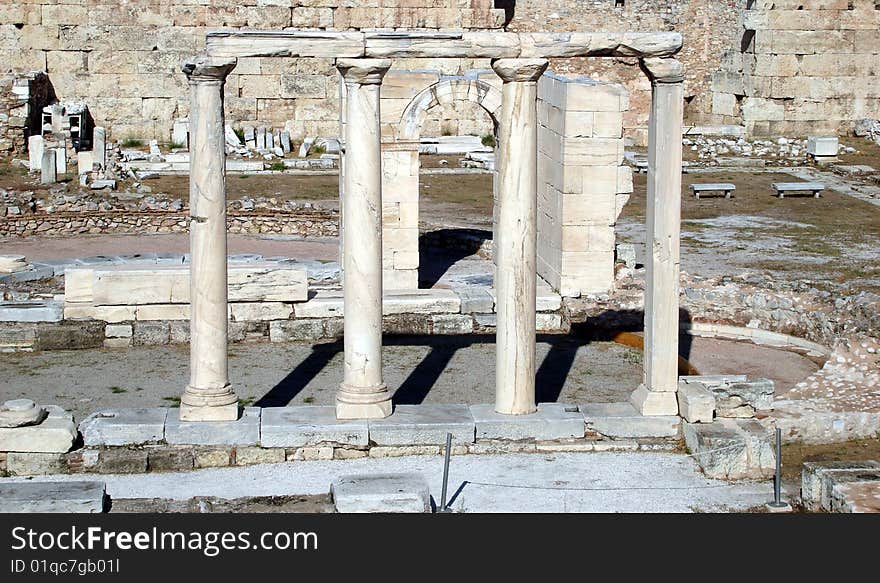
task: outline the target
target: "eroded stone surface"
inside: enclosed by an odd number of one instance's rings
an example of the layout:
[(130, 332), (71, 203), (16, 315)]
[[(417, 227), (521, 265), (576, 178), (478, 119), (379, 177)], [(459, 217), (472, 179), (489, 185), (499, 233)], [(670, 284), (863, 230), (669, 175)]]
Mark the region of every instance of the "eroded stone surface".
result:
[(476, 423), (476, 439), (507, 439), (518, 440), (525, 439), (546, 440), (584, 437), (585, 427), (583, 416), (576, 406), (565, 405), (557, 403), (539, 403), (536, 413), (520, 415), (502, 414), (495, 412), (493, 404), (470, 405), (470, 410)]
[(261, 429), (261, 446), (266, 447), (298, 447), (332, 443), (344, 445), (365, 446), (369, 444), (367, 420), (337, 420), (335, 406), (301, 406), (299, 407), (271, 407), (262, 410)]
[(104, 511), (105, 495), (105, 486), (103, 482), (87, 481), (75, 482), (10, 482), (0, 483), (0, 513), (100, 513)]
[(254, 407), (245, 407), (237, 421), (181, 421), (175, 411), (170, 412), (167, 418), (165, 426), (165, 441), (170, 444), (201, 445), (256, 445), (260, 440), (260, 423), (261, 409)]
[(384, 419), (369, 421), (370, 440), (378, 445), (445, 445), (447, 432), (453, 434), (453, 443), (472, 443), (474, 439), (474, 420), (467, 405), (449, 404), (422, 404), (418, 405), (395, 405), (392, 415)]
[(338, 513), (426, 513), (431, 511), (431, 500), (429, 487), (425, 479), (420, 474), (408, 473), (406, 474), (386, 474), (342, 476), (331, 484), (331, 494)]
[(86, 446), (109, 446), (138, 445), (163, 441), (165, 430), (164, 430), (168, 409), (164, 408), (154, 408), (150, 409), (130, 409), (108, 410), (94, 413), (80, 423), (80, 431), (83, 437), (83, 441)]

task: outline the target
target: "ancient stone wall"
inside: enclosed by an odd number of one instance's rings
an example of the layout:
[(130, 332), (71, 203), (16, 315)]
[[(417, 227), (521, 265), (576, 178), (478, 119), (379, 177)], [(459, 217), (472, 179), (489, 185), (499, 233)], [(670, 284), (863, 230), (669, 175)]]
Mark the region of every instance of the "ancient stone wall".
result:
[[(503, 23), (504, 11), (494, 9), (490, 0), (219, 0), (24, 0), (0, 3), (0, 70), (46, 70), (59, 99), (85, 98), (97, 123), (107, 127), (113, 140), (129, 137), (170, 140), (173, 119), (188, 116), (188, 94), (184, 75), (180, 73), (181, 61), (203, 50), (207, 30), (228, 27), (255, 29), (313, 28), (342, 30), (365, 28), (499, 28)], [(337, 75), (330, 59), (241, 59), (226, 85), (226, 109), (229, 122), (259, 122), (277, 127), (287, 125), (295, 139), (308, 135), (337, 135), (338, 129)], [(459, 58), (439, 61), (400, 60), (394, 66), (407, 69), (434, 68), (451, 75), (475, 65)]]
[[(739, 40), (738, 18), (747, 0), (546, 0), (542, 2), (516, 2), (513, 18), (508, 28), (517, 31), (558, 31), (577, 30), (600, 31), (659, 31), (674, 30), (682, 33), (684, 44), (677, 58), (683, 61), (685, 70), (686, 120), (706, 109), (712, 97), (709, 93), (711, 74), (719, 69), (723, 53)], [(551, 59), (549, 70), (559, 74), (585, 75), (596, 80), (623, 83), (630, 95), (630, 108), (624, 118), (625, 133), (641, 145), (647, 145), (647, 123), (651, 93), (650, 84), (635, 59), (621, 58), (605, 59)]]
[(817, 134), (846, 133), (859, 118), (880, 118), (880, 4), (872, 0), (753, 0), (741, 18), (740, 39), (723, 60), (723, 67), (713, 75), (711, 114), (708, 121), (744, 123), (750, 135), (761, 136), (781, 135), (802, 137)]

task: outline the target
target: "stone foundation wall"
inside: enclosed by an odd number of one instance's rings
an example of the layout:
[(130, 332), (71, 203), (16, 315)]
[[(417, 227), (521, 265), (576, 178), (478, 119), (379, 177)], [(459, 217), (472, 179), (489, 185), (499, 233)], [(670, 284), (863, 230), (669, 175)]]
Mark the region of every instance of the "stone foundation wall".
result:
[[(110, 212), (37, 213), (0, 218), (0, 237), (25, 237), (34, 235), (49, 236), (66, 236), (80, 234), (112, 234), (189, 232), (189, 214), (178, 212)], [(227, 220), (228, 232), (234, 234), (275, 234), (296, 235), (304, 237), (335, 237), (338, 233), (338, 214), (334, 210), (304, 213), (230, 213)]]
[[(335, 0), (194, 0), (182, 3), (174, 0), (29, 0), (0, 4), (0, 70), (46, 71), (60, 99), (84, 98), (97, 124), (107, 127), (112, 141), (128, 137), (170, 141), (173, 120), (188, 116), (188, 90), (179, 64), (204, 49), (206, 31), (221, 28), (265, 29), (304, 28), (344, 30), (366, 28), (499, 28), (504, 22), (504, 10), (494, 10), (492, 0), (366, 0), (352, 3)], [(241, 59), (226, 84), (226, 109), (230, 123), (250, 122), (289, 128), (294, 139), (315, 135), (334, 136), (338, 133), (337, 74), (330, 59)], [(475, 66), (463, 59), (429, 60), (399, 60), (394, 66), (408, 69), (441, 68), (448, 75)]]
[(880, 117), (880, 3), (871, 0), (755, 0), (750, 8), (742, 13), (739, 40), (724, 57), (721, 69), (712, 76), (712, 104), (705, 121), (727, 123), (744, 123), (749, 134), (755, 136), (783, 135), (801, 137), (812, 135), (847, 133), (858, 119)]
[(27, 137), (39, 132), (42, 108), (50, 103), (54, 97), (54, 90), (47, 76), (39, 71), (19, 74), (8, 73), (0, 76), (0, 153), (11, 153), (20, 155), (26, 152)]

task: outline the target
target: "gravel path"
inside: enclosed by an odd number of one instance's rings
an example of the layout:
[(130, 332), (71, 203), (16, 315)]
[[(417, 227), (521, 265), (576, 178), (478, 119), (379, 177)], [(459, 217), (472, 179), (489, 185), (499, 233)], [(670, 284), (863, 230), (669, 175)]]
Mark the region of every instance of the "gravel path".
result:
[[(741, 511), (760, 506), (772, 498), (772, 482), (743, 482), (731, 483), (707, 479), (688, 455), (664, 453), (551, 454), (468, 455), (452, 457), (448, 491), (453, 510), (459, 512), (718, 512)], [(214, 496), (224, 498), (279, 495), (326, 494), (333, 480), (342, 475), (396, 472), (418, 472), (428, 481), (434, 500), (439, 504), (442, 482), (443, 457), (437, 456), (409, 456), (411, 457), (281, 463), (237, 468), (208, 469), (182, 473), (91, 476), (87, 478), (106, 481), (108, 494), (114, 498), (160, 498), (185, 499), (195, 496)], [(51, 476), (36, 479), (50, 481), (83, 480), (84, 476)], [(0, 481), (19, 481), (23, 478), (8, 478)]]

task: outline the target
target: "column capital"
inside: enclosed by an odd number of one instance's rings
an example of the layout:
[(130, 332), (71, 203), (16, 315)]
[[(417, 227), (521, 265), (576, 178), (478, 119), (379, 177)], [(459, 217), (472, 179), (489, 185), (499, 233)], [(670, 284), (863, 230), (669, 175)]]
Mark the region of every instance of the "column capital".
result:
[(496, 74), (505, 82), (536, 82), (548, 67), (548, 60), (539, 58), (504, 58), (492, 60), (491, 65)]
[(679, 60), (670, 58), (647, 58), (641, 60), (641, 65), (651, 81), (656, 84), (667, 84), (682, 83), (684, 79), (683, 65)]
[(368, 85), (377, 85), (381, 84), (383, 78), (392, 65), (392, 61), (387, 59), (345, 58), (341, 58), (336, 60), (336, 66), (347, 84)]
[(233, 70), (237, 63), (237, 59), (233, 58), (215, 58), (201, 55), (189, 59), (183, 63), (181, 68), (183, 72), (187, 77), (190, 83), (197, 83), (224, 82), (228, 74)]

